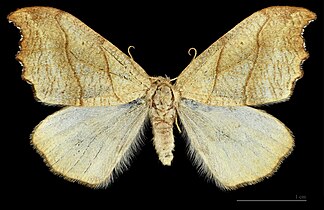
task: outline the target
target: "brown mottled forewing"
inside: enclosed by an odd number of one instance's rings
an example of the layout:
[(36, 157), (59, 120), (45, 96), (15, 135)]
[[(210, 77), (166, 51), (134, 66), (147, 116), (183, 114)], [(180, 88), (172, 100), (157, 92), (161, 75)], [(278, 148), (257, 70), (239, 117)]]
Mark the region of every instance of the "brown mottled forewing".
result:
[(191, 99), (208, 105), (219, 106), (248, 105), (258, 105), (268, 103), (276, 102), (288, 99), (292, 93), (294, 84), (298, 78), (302, 77), (301, 63), (309, 56), (304, 48), (304, 42), (302, 36), (303, 29), (308, 23), (316, 18), (315, 14), (304, 8), (292, 7), (269, 7), (253, 14), (237, 25), (230, 31), (214, 43), (206, 50), (190, 63), (177, 79), (176, 87), (180, 90), (181, 97)]
[(21, 46), (21, 50), (17, 56), (24, 66), (23, 77), (33, 85), (35, 91), (35, 95), (40, 101), (51, 104), (86, 106), (102, 106), (123, 104), (143, 96), (150, 85), (149, 77), (142, 68), (108, 41), (92, 30), (79, 20), (66, 12), (57, 9), (45, 7), (27, 7), (11, 13), (8, 17), (21, 31), (22, 35)]

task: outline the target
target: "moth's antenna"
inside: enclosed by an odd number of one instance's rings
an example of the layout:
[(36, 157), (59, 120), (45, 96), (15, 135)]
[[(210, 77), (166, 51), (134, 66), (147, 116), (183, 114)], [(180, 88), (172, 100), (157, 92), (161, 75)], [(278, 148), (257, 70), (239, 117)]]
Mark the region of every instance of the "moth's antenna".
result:
[(135, 47), (133, 46), (129, 46), (127, 52), (128, 50), (128, 54), (132, 60), (134, 60), (130, 52), (130, 51), (131, 48), (135, 49)]
[(188, 54), (191, 56), (192, 56), (191, 51), (194, 50), (194, 54), (192, 60), (196, 58), (197, 52), (196, 48), (191, 48), (188, 50)]

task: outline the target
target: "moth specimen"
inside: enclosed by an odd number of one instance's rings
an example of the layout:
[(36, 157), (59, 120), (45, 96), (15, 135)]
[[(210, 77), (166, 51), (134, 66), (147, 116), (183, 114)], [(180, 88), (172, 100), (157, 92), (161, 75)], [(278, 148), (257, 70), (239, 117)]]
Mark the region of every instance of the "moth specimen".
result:
[(302, 77), (301, 63), (308, 57), (302, 36), (303, 28), (310, 22), (316, 18), (315, 14), (304, 8), (280, 6), (263, 9), (246, 18), (199, 55), (195, 57), (179, 76), (172, 80), (162, 77), (150, 77), (134, 60), (76, 18), (66, 12), (54, 8), (44, 7), (31, 7), (19, 9), (9, 15), (8, 19), (20, 29), (22, 34), (21, 49), (16, 58), (23, 64), (23, 78), (33, 85), (35, 96), (41, 102), (51, 105), (62, 105), (66, 107), (48, 117), (37, 126), (32, 134), (32, 143), (44, 158), (53, 171), (66, 178), (93, 187), (105, 187), (111, 182), (114, 174), (123, 170), (129, 165), (130, 158), (139, 146), (141, 131), (146, 119), (150, 120), (154, 134), (153, 143), (159, 158), (163, 165), (172, 165), (174, 145), (173, 128), (174, 123), (187, 136), (188, 150), (194, 164), (201, 171), (223, 189), (234, 189), (248, 184), (252, 184), (272, 175), (286, 156), (292, 151), (294, 140), (289, 130), (280, 121), (263, 111), (249, 107), (288, 100), (293, 90), (296, 80)]

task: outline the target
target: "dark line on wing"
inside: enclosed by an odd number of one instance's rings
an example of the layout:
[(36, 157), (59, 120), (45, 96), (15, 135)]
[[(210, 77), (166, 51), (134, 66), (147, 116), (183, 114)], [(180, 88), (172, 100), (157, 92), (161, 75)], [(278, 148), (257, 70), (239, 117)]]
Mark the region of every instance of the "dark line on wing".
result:
[(115, 90), (112, 78), (110, 74), (110, 68), (106, 53), (105, 52), (101, 46), (101, 50), (104, 56), (105, 61), (106, 65), (106, 70), (108, 78), (108, 80), (110, 80), (111, 85), (113, 93), (117, 99), (118, 101), (122, 102), (121, 98), (117, 95)]
[(223, 52), (223, 51), (225, 47), (225, 45), (223, 45), (220, 51), (216, 65), (215, 69), (215, 73), (213, 87), (211, 90), (211, 91), (208, 97), (206, 103), (207, 101), (207, 105), (209, 101), (210, 102), (211, 97), (214, 90), (215, 90), (217, 78), (219, 71), (219, 65)]
[(87, 168), (85, 169), (83, 173), (85, 174), (93, 164), (95, 159), (97, 158), (100, 152), (101, 152), (104, 145), (104, 144), (103, 140), (102, 143), (98, 151), (92, 160)]
[(253, 71), (257, 60), (260, 52), (260, 50), (259, 37), (261, 32), (264, 28), (264, 26), (268, 23), (269, 19), (270, 18), (268, 18), (261, 27), (259, 31), (257, 32), (256, 36), (257, 52), (256, 56), (253, 62), (252, 68), (251, 69), (248, 73), (247, 77), (245, 81), (245, 83), (243, 87), (243, 103), (244, 105), (248, 104), (246, 103), (247, 101), (247, 97), (246, 93), (248, 84), (251, 78), (252, 74)]
[(69, 43), (67, 34), (63, 28), (60, 24), (58, 18), (57, 18), (60, 14), (59, 12), (54, 18), (57, 23), (58, 26), (64, 35), (65, 39), (65, 43), (64, 50), (69, 66), (73, 73), (74, 77), (76, 80), (77, 84), (79, 87), (79, 96), (78, 101), (79, 99), (79, 105), (82, 106), (83, 104), (83, 96), (84, 94), (80, 79), (77, 74), (75, 69), (72, 64), (72, 62), (70, 56), (68, 52), (68, 47)]
[[(125, 58), (129, 60), (130, 65), (123, 63), (119, 60), (117, 56), (115, 56), (112, 52), (111, 54), (111, 50), (108, 49), (103, 46), (101, 46), (101, 48), (107, 51), (111, 56), (115, 58), (115, 60), (119, 62), (122, 66), (126, 68), (128, 66), (130, 66), (138, 72), (138, 70), (133, 66), (132, 61), (130, 58), (125, 55), (123, 55), (127, 57)], [(151, 88), (148, 86), (145, 85), (147, 84), (143, 84), (140, 80), (138, 80), (136, 76), (132, 74), (132, 76), (133, 76), (131, 81), (137, 80), (136, 81), (141, 85), (143, 85), (148, 88)], [(129, 80), (131, 79), (128, 79), (123, 76), (111, 72), (111, 74), (114, 74), (119, 76), (124, 79)], [(120, 51), (117, 47), (113, 46), (115, 47), (117, 51), (115, 52), (122, 53), (124, 52), (117, 52)], [(148, 77), (148, 75), (138, 74), (141, 75), (143, 77)], [(142, 73), (142, 71), (139, 72)], [(144, 70), (143, 71), (146, 73)]]

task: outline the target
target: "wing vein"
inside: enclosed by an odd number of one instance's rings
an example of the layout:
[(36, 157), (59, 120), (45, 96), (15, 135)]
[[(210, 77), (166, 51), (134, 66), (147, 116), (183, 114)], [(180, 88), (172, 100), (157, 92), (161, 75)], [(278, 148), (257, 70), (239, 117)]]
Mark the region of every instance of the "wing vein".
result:
[[(102, 134), (105, 130), (106, 129), (102, 129), (99, 133), (98, 131), (98, 135), (93, 137), (92, 138), (86, 147), (86, 148), (81, 155), (81, 157), (69, 168), (71, 169), (68, 169), (67, 173), (71, 171), (80, 161), (83, 157), (90, 147), (90, 146), (93, 142), (97, 140), (97, 136), (101, 135), (101, 132)], [(71, 147), (69, 151), (73, 149), (73, 147)], [(91, 167), (91, 164), (90, 165)]]
[(122, 101), (118, 95), (117, 94), (114, 88), (114, 86), (112, 78), (110, 74), (110, 68), (106, 53), (105, 52), (101, 46), (101, 50), (103, 53), (106, 66), (107, 76), (108, 76), (108, 80), (110, 80), (113, 93), (118, 100), (119, 101), (121, 102)]
[(68, 64), (70, 68), (73, 73), (75, 80), (79, 88), (78, 95), (79, 95), (78, 98), (75, 99), (79, 101), (80, 102), (75, 104), (80, 104), (78, 105), (83, 106), (83, 98), (84, 92), (81, 83), (80, 79), (77, 74), (76, 70), (73, 66), (72, 64), (72, 60), (70, 57), (68, 50), (69, 49), (68, 46), (69, 45), (68, 36), (64, 29), (63, 28), (60, 24), (58, 17), (61, 14), (56, 14), (56, 16), (54, 18), (58, 26), (64, 35), (64, 51), (67, 61)]
[(248, 84), (252, 76), (252, 72), (255, 70), (255, 66), (259, 56), (260, 52), (260, 45), (259, 41), (261, 32), (264, 28), (267, 23), (268, 23), (269, 19), (269, 17), (262, 25), (256, 35), (256, 41), (257, 49), (255, 58), (253, 62), (251, 70), (249, 71), (243, 87), (243, 104), (247, 104), (247, 95), (246, 93)]
[(222, 57), (225, 46), (226, 45), (223, 45), (220, 51), (217, 62), (216, 61), (215, 72), (214, 77), (213, 88), (211, 90), (209, 95), (207, 99), (207, 103), (210, 102), (212, 94), (214, 91), (216, 86), (218, 73), (219, 71), (219, 65), (221, 58)]

